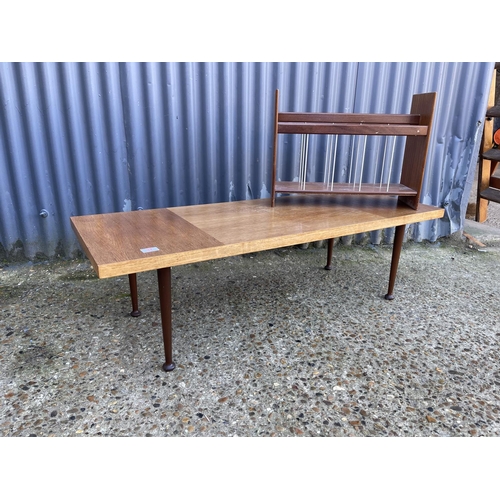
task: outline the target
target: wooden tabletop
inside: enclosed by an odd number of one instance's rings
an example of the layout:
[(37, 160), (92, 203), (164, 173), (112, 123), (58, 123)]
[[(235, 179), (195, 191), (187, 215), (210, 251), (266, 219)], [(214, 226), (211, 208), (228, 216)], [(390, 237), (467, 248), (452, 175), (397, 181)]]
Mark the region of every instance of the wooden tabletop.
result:
[(401, 204), (394, 197), (328, 196), (303, 195), (279, 197), (273, 209), (269, 199), (263, 199), (190, 206), (71, 217), (71, 223), (81, 245), (99, 277), (104, 278), (197, 262), (349, 235), (440, 218), (444, 215), (444, 209), (420, 204), (417, 210)]

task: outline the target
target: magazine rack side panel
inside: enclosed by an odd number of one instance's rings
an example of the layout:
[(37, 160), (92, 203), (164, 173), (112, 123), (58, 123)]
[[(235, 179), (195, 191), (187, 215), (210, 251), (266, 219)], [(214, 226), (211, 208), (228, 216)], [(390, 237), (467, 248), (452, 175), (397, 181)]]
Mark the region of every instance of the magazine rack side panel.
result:
[(411, 108), (411, 113), (421, 115), (420, 123), (428, 127), (427, 135), (423, 136), (411, 136), (407, 137), (400, 182), (410, 188), (415, 190), (417, 194), (411, 197), (399, 196), (400, 200), (411, 207), (417, 209), (420, 198), (425, 168), (435, 106), (436, 98), (436, 92), (421, 94), (414, 95)]

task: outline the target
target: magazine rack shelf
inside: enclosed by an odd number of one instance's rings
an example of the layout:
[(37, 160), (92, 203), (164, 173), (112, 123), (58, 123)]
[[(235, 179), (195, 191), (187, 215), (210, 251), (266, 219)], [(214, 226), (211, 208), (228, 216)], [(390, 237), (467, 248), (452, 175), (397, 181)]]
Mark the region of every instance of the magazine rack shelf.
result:
[[(419, 202), (436, 99), (436, 92), (413, 95), (410, 114), (398, 114), (283, 112), (279, 111), (279, 90), (275, 91), (274, 141), (272, 179), (271, 206), (275, 206), (279, 194), (301, 193), (339, 195), (369, 195), (398, 196), (400, 201), (417, 210)], [(400, 179), (397, 183), (380, 181), (376, 183), (356, 182), (333, 182), (333, 175), (323, 182), (311, 182), (306, 179), (307, 138), (311, 134), (323, 134), (337, 136), (347, 135), (354, 136), (406, 136), (405, 148)], [(278, 156), (278, 138), (279, 134), (301, 134), (303, 139), (301, 146), (301, 165), (298, 180), (288, 181), (279, 179), (277, 170)]]

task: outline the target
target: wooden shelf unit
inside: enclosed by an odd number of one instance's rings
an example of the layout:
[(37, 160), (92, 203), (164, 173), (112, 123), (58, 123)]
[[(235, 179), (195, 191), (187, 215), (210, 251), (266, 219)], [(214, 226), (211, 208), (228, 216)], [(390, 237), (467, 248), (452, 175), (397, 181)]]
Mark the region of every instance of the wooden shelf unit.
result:
[(487, 216), (488, 202), (500, 203), (500, 177), (496, 176), (497, 167), (500, 161), (500, 147), (494, 141), (493, 136), (495, 131), (494, 120), (500, 118), (500, 105), (494, 105), (498, 97), (496, 94), (497, 80), (497, 71), (500, 70), (500, 63), (496, 62), (494, 68), (488, 101), (480, 149), (478, 168), (477, 200), (476, 203), (476, 222), (486, 222)]
[[(331, 194), (375, 195), (398, 196), (400, 200), (414, 209), (418, 208), (436, 99), (436, 92), (413, 95), (410, 114), (329, 113), (317, 113), (279, 112), (279, 90), (275, 91), (274, 142), (272, 178), (271, 206), (275, 207), (277, 195), (285, 193)], [(400, 183), (355, 183), (288, 181), (278, 180), (277, 164), (278, 152), (278, 134), (315, 134), (365, 136), (407, 136), (404, 155)]]

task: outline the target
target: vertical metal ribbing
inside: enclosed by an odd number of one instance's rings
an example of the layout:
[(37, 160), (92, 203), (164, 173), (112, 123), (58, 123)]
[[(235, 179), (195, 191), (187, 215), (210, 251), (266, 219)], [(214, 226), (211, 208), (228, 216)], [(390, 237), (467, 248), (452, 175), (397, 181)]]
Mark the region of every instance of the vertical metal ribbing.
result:
[(390, 183), (393, 166), (395, 149), (396, 143), (396, 139), (397, 138), (393, 137), (392, 145), (392, 149), (390, 161), (389, 166), (389, 171), (387, 181), (387, 186), (386, 190), (388, 193), (389, 189)]
[(307, 163), (308, 153), (309, 139), (309, 135), (307, 135), (306, 138), (306, 145), (304, 163), (303, 183), (303, 189), (305, 189), (306, 180), (307, 174)]
[(299, 186), (301, 186), (302, 178), (303, 167), (304, 159), (303, 161), (304, 155), (304, 146), (305, 136), (301, 135), (300, 153), (299, 162), (299, 171), (298, 178)]
[(331, 189), (333, 190), (334, 177), (335, 173), (336, 158), (337, 154), (338, 136), (335, 136), (335, 144), (333, 162), (332, 164), (333, 166), (331, 178)]
[(299, 183), (300, 189), (305, 190), (306, 177), (307, 173), (307, 159), (309, 138), (309, 134), (302, 134), (301, 137), (300, 155), (299, 166)]
[(354, 155), (354, 145), (356, 136), (352, 136), (351, 139), (352, 149), (351, 147), (350, 162), (349, 171), (348, 184), (352, 183), (351, 182), (352, 170), (353, 159)]
[(380, 183), (379, 187), (382, 188), (384, 172), (385, 168), (386, 157), (387, 149), (387, 136), (385, 137), (384, 146), (384, 150), (383, 155), (381, 172), (380, 177)]
[(332, 138), (334, 136), (328, 135), (327, 138), (327, 142), (325, 158), (324, 175), (324, 176), (323, 182), (326, 186), (329, 181), (330, 176), (331, 162)]
[[(406, 113), (413, 94), (437, 90), (439, 95), (433, 132), (428, 155), (422, 202), (439, 205), (446, 199), (468, 199), (470, 172), (474, 168), (479, 146), (477, 122), (482, 124), (494, 63), (262, 63), (8, 63), (0, 63), (0, 257), (15, 255), (19, 242), (23, 245), (21, 253), (32, 260), (38, 252), (53, 258), (57, 247), (69, 257), (80, 247), (68, 221), (71, 215), (198, 203), (244, 199), (250, 185), (255, 197), (266, 197), (271, 177), (269, 156), (272, 150), (272, 97), (278, 87), (285, 111)], [(382, 137), (375, 155), (367, 143), (363, 179), (373, 178), (383, 193), (399, 170), (403, 143)], [(339, 137), (331, 142), (327, 181), (348, 181), (351, 139)], [(450, 221), (421, 224), (418, 238), (435, 240), (460, 226), (463, 206), (449, 206)], [(288, 180), (296, 175), (299, 140), (283, 141), (280, 162)], [(325, 152), (313, 146), (321, 141), (310, 141), (307, 179), (314, 180)], [(38, 216), (42, 208), (49, 212), (47, 219)]]
[[(333, 185), (335, 172), (335, 167), (337, 148), (337, 143), (338, 137), (336, 134), (335, 136), (329, 135), (327, 141), (327, 148), (325, 160), (325, 166), (324, 183), (327, 189), (333, 189)], [(333, 160), (331, 159), (333, 154)], [(333, 142), (335, 143), (333, 146)]]
[(367, 136), (364, 136), (363, 147), (362, 157), (361, 164), (361, 170), (359, 180), (359, 189), (357, 190), (361, 191), (361, 188), (363, 173), (365, 158), (366, 148), (367, 140)]
[[(360, 149), (359, 144), (361, 140), (361, 136), (353, 136), (355, 137), (354, 142), (356, 145), (356, 153), (354, 163), (354, 172), (352, 177), (352, 181), (353, 187), (352, 185), (353, 192), (356, 188), (356, 176), (358, 168), (358, 164), (359, 152)], [(353, 163), (354, 154), (352, 154), (351, 157), (351, 170), (352, 168), (352, 161)], [(349, 181), (350, 183), (350, 178)]]

